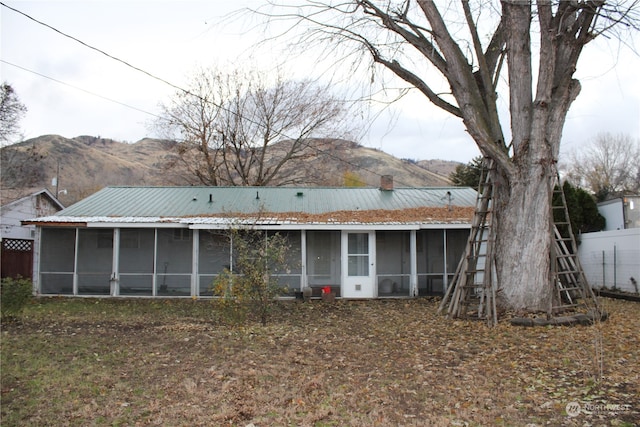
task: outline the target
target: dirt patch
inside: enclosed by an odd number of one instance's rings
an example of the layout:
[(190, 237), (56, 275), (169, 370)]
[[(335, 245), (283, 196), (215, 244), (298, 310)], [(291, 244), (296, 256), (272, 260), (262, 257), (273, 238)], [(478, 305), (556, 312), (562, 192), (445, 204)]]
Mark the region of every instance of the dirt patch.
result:
[[(423, 425), (632, 425), (640, 416), (640, 357), (638, 350), (639, 305), (626, 301), (604, 301), (611, 318), (605, 323), (590, 326), (522, 328), (503, 322), (491, 329), (478, 322), (451, 321), (437, 314), (438, 300), (420, 299), (383, 301), (289, 302), (280, 305), (269, 325), (228, 326), (216, 316), (211, 303), (186, 301), (160, 304), (156, 301), (84, 302), (53, 301), (29, 307), (22, 322), (2, 327), (2, 425), (239, 425), (354, 426)], [(567, 404), (578, 403), (578, 414), (567, 415)]]

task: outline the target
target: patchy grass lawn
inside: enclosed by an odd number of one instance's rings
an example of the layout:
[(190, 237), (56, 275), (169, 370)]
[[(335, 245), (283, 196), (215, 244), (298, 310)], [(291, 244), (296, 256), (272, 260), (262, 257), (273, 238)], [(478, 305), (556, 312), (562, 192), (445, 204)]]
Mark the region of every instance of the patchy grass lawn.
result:
[[(603, 425), (632, 426), (640, 419), (640, 304), (626, 301), (603, 300), (611, 319), (596, 326), (526, 328), (512, 327), (506, 321), (491, 329), (483, 324), (449, 320), (437, 314), (438, 299), (281, 303), (267, 327), (252, 324), (233, 327), (222, 322), (211, 301), (175, 300), (38, 299), (26, 309), (22, 322), (3, 325), (1, 357), (2, 425), (69, 426), (105, 425), (220, 426), (383, 426)], [(571, 401), (581, 405), (577, 413), (567, 416), (566, 408)]]

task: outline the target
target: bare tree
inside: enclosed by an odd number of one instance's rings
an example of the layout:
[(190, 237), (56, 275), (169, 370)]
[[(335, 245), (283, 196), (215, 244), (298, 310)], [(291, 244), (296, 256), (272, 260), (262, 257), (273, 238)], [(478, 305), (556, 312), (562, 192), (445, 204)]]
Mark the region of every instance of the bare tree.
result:
[(597, 200), (601, 201), (627, 194), (640, 194), (640, 142), (627, 135), (621, 134), (601, 133), (591, 143), (570, 152), (567, 167), (569, 178), (575, 183), (595, 195)]
[(11, 138), (15, 136), (19, 133), (19, 123), (27, 110), (25, 106), (20, 101), (12, 86), (5, 82), (1, 85), (0, 94), (0, 146), (3, 146), (12, 143)]
[(287, 176), (282, 167), (288, 162), (304, 156), (313, 137), (327, 136), (337, 138), (346, 132), (348, 105), (331, 95), (330, 87), (320, 85), (310, 80), (286, 80), (279, 76), (270, 83), (266, 76), (258, 73), (236, 73), (225, 74), (211, 70), (202, 70), (196, 74), (188, 92), (177, 92), (170, 103), (163, 106), (163, 118), (156, 123), (169, 139), (177, 141), (173, 163), (182, 163), (189, 172), (190, 183), (213, 185), (265, 186), (274, 183), (280, 185), (294, 183), (297, 178)]
[[(333, 50), (333, 57), (344, 56), (350, 52), (366, 56), (415, 88), (437, 107), (461, 119), (483, 155), (495, 161), (492, 225), (496, 234), (494, 257), (495, 275), (502, 306), (515, 311), (544, 311), (549, 307), (551, 298), (550, 273), (551, 224), (550, 202), (563, 127), (569, 108), (580, 92), (580, 84), (573, 76), (582, 50), (595, 36), (621, 22), (634, 24), (628, 15), (634, 11), (619, 4), (610, 5), (603, 0), (549, 1), (504, 0), (499, 2), (404, 0), (344, 0), (337, 2), (314, 0), (286, 5), (269, 14), (280, 22), (285, 17), (293, 18), (295, 26), (309, 29), (301, 38), (306, 43), (321, 43)], [(508, 101), (508, 123), (504, 123), (498, 112), (498, 93), (505, 90)]]

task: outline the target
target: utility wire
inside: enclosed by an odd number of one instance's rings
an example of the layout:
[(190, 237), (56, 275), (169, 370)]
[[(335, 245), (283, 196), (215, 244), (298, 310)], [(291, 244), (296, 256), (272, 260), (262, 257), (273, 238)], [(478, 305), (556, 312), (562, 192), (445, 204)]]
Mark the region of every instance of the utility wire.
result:
[(156, 114), (131, 105), (118, 101), (113, 99), (79, 87), (54, 78), (18, 65), (2, 59), (0, 59), (0, 63), (1, 62), (14, 67), (22, 70), (58, 83), (100, 98), (120, 105), (155, 117), (161, 119), (162, 117)]
[(108, 53), (100, 49), (90, 45), (75, 37), (61, 31), (56, 28), (37, 19), (19, 10), (7, 5), (3, 2), (0, 1), (0, 5), (1, 5), (31, 20), (52, 30), (57, 33), (101, 54), (124, 65), (172, 87), (188, 94), (193, 95), (192, 93), (168, 81), (131, 64)]
[[(243, 117), (236, 112), (230, 110), (223, 106), (211, 101), (203, 99), (201, 96), (168, 81), (151, 73), (144, 70), (87, 43), (58, 29), (0, 1), (1, 5), (57, 33), (78, 43), (87, 48), (97, 52), (130, 68), (142, 73), (147, 76), (161, 82), (190, 96), (193, 96), (229, 113), (230, 113), (259, 126), (263, 125), (249, 118)], [(159, 118), (163, 118), (148, 112), (85, 90), (25, 68), (15, 65), (3, 60), (0, 61), (51, 80), (77, 89), (90, 94), (151, 115)], [(376, 172), (360, 166), (346, 160), (340, 157), (315, 147), (314, 148), (308, 142), (306, 146), (314, 150), (318, 153), (326, 155), (332, 158), (355, 168), (378, 176), (383, 176)], [(280, 132), (277, 133), (281, 136), (293, 140), (297, 139)]]

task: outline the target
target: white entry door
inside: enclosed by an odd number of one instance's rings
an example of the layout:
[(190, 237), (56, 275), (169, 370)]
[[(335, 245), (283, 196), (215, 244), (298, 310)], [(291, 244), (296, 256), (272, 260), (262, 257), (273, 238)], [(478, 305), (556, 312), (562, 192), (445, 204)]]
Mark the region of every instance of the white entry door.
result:
[(355, 232), (342, 231), (342, 257), (343, 285), (341, 291), (341, 296), (347, 298), (374, 298), (376, 287), (374, 286), (375, 270), (374, 259), (375, 261), (375, 235), (373, 231)]

